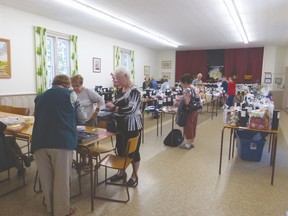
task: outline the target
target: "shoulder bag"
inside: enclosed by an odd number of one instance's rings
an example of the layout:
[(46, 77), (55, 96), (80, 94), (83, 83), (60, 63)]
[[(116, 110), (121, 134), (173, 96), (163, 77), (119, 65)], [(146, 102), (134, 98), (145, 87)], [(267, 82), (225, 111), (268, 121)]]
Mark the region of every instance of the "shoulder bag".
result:
[(177, 123), (180, 127), (184, 127), (186, 125), (187, 121), (187, 117), (188, 113), (184, 108), (185, 104), (185, 100), (184, 97), (183, 97), (180, 102), (179, 106), (177, 110), (176, 117), (176, 125)]
[(196, 94), (195, 90), (193, 89), (192, 88), (193, 95), (192, 93), (190, 101), (187, 107), (188, 110), (191, 111), (195, 111), (199, 110), (203, 108), (202, 103), (200, 99)]

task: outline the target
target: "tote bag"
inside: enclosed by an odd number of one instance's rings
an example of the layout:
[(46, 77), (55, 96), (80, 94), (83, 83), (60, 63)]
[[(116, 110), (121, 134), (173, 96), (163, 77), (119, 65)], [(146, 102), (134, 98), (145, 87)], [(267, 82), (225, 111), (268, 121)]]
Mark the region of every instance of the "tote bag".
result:
[(185, 126), (187, 122), (187, 118), (188, 114), (186, 110), (184, 108), (185, 103), (184, 98), (184, 96), (181, 100), (181, 101), (177, 110), (176, 117), (176, 124), (180, 126), (180, 127), (184, 127)]

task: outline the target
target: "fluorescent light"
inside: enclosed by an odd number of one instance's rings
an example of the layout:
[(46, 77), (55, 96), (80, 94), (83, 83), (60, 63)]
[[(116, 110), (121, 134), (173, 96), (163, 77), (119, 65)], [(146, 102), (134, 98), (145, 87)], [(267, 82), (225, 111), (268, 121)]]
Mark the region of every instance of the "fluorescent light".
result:
[(56, 0), (56, 1), (65, 5), (81, 11), (83, 12), (104, 20), (111, 23), (127, 29), (131, 31), (135, 32), (141, 35), (152, 39), (167, 45), (178, 48), (179, 44), (171, 40), (164, 37), (153, 32), (137, 26), (126, 21), (120, 19), (97, 8), (87, 4), (82, 1), (76, 0)]
[(223, 0), (236, 26), (238, 31), (239, 32), (242, 39), (245, 44), (249, 43), (248, 42), (248, 38), (242, 22), (236, 7), (234, 0)]

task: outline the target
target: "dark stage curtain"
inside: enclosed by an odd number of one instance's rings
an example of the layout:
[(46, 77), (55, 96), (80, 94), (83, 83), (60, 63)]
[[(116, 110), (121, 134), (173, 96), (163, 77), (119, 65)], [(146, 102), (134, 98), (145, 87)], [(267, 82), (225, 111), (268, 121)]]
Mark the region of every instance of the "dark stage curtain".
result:
[(201, 80), (205, 81), (206, 80), (207, 68), (207, 62), (208, 64), (207, 55), (207, 50), (195, 50), (191, 51), (176, 51), (176, 67), (175, 82), (178, 82), (181, 76), (186, 73), (190, 73), (193, 76), (197, 75), (198, 73), (202, 73), (203, 75), (203, 79)]
[(224, 75), (227, 77), (236, 75), (238, 83), (244, 83), (244, 75), (252, 75), (252, 82), (260, 81), (262, 74), (262, 68), (264, 48), (262, 47), (257, 48), (251, 48), (231, 49), (219, 50), (203, 50), (181, 51), (176, 51), (176, 68), (175, 81), (178, 82), (181, 76), (186, 73), (190, 73), (193, 77), (194, 76), (201, 72), (203, 75), (203, 81), (205, 82), (207, 78), (207, 64), (217, 64), (222, 65), (221, 62), (224, 58)]
[(244, 81), (244, 75), (252, 75), (252, 82), (256, 82), (257, 80), (261, 80), (262, 72), (263, 55), (264, 49), (263, 47), (259, 48), (254, 48), (232, 49), (226, 49), (224, 55), (224, 75), (228, 77), (233, 76), (231, 77), (236, 76), (237, 78), (237, 82), (239, 83), (243, 83)]

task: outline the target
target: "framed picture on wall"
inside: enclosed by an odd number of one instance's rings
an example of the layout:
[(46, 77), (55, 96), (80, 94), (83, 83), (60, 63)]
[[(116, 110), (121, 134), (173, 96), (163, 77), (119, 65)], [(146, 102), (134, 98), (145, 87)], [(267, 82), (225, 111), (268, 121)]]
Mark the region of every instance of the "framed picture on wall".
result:
[(265, 80), (266, 78), (271, 79), (272, 79), (272, 73), (270, 72), (264, 72), (264, 76)]
[(282, 78), (275, 78), (275, 84), (281, 85), (282, 83)]
[(170, 61), (162, 61), (162, 65), (161, 63), (162, 69), (171, 69), (172, 65), (172, 62)]
[(144, 76), (150, 76), (150, 66), (144, 66)]
[(265, 84), (271, 84), (272, 82), (272, 78), (265, 78), (264, 81)]
[(102, 72), (101, 71), (101, 59), (99, 58), (93, 58), (93, 72), (98, 73)]
[(0, 38), (0, 78), (11, 78), (11, 68), (10, 51), (10, 40), (6, 39), (4, 39)]

